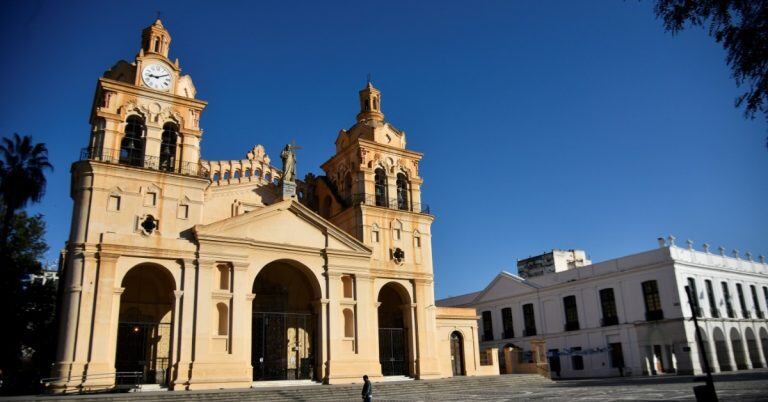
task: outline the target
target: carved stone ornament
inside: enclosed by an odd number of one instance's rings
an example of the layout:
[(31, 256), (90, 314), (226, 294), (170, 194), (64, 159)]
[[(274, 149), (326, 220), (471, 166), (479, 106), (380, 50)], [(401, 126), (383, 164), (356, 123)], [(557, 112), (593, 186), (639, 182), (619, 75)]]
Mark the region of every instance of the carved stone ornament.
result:
[(159, 225), (158, 221), (152, 214), (147, 214), (139, 218), (139, 226), (138, 228), (142, 234), (148, 236), (154, 233), (157, 229)]

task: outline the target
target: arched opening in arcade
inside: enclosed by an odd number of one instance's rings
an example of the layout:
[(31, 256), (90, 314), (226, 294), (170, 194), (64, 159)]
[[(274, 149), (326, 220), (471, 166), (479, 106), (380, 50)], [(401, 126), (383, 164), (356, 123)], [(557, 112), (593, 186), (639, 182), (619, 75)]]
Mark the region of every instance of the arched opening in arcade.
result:
[(753, 368), (762, 368), (762, 364), (760, 360), (760, 356), (759, 345), (757, 341), (756, 337), (752, 328), (747, 327), (745, 330), (745, 339), (746, 341), (748, 354)]
[(768, 360), (768, 330), (765, 329), (767, 328), (760, 327), (759, 332), (760, 341), (762, 348), (763, 352), (763, 356), (767, 358)]
[(316, 380), (320, 378), (317, 348), (319, 344), (317, 337), (319, 333), (315, 302), (320, 299), (320, 288), (317, 280), (307, 267), (295, 261), (283, 260), (270, 263), (261, 270), (254, 281), (253, 290), (255, 296), (252, 307), (252, 357), (253, 377), (254, 381), (269, 380), (287, 380), (310, 379)]
[(379, 343), (379, 353), (382, 375), (387, 376), (406, 376), (411, 375), (410, 368), (410, 349), (409, 345), (410, 333), (409, 323), (411, 318), (410, 309), (410, 297), (406, 289), (398, 283), (390, 282), (381, 288), (378, 297), (379, 306), (378, 311)]
[(701, 343), (697, 343), (698, 350), (699, 354), (699, 359), (701, 370), (706, 373), (706, 368), (704, 355), (706, 354), (706, 361), (709, 363), (709, 367), (713, 367), (714, 358), (713, 351), (706, 332), (703, 328), (699, 327), (699, 332), (701, 335)]
[(124, 290), (120, 299), (115, 367), (117, 373), (139, 373), (141, 382), (147, 384), (168, 384), (171, 355), (175, 281), (166, 268), (153, 264), (142, 264), (133, 268), (125, 275), (121, 285)]
[(745, 352), (742, 339), (739, 331), (735, 328), (731, 328), (730, 333), (731, 345), (737, 369), (742, 370), (748, 369)]
[(729, 348), (728, 343), (723, 332), (719, 327), (715, 327), (713, 331), (713, 336), (718, 364), (720, 368), (720, 371), (731, 371), (735, 369), (730, 365), (729, 353)]
[(462, 376), (466, 374), (464, 359), (464, 340), (462, 334), (458, 331), (453, 331), (450, 336), (450, 344), (451, 358), (452, 372), (453, 376)]

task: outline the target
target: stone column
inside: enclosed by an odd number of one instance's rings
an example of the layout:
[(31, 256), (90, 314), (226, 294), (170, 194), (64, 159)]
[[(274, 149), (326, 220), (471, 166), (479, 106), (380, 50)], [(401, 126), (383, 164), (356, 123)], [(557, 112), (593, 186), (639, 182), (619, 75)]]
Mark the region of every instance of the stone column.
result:
[(144, 153), (145, 157), (145, 162), (144, 167), (157, 169), (159, 161), (162, 132), (162, 128), (154, 126), (148, 125), (146, 126), (145, 149)]
[(68, 324), (76, 327), (76, 331), (77, 337), (75, 343), (73, 365), (82, 365), (85, 372), (90, 372), (87, 366), (89, 359), (90, 344), (93, 338), (91, 336), (93, 328), (93, 311), (95, 302), (96, 284), (97, 261), (94, 252), (83, 252), (84, 257), (82, 269), (82, 273), (80, 309), (76, 321), (69, 322)]
[(184, 292), (179, 301), (179, 312), (177, 347), (178, 364), (175, 373), (175, 377), (171, 382), (171, 387), (176, 390), (180, 389), (184, 389), (188, 386), (194, 359), (193, 342), (195, 335), (194, 331), (196, 319), (196, 305), (195, 300), (197, 297), (195, 290), (195, 284), (197, 280), (197, 261), (192, 258), (187, 258), (182, 260), (181, 289)]
[(173, 293), (174, 299), (172, 323), (172, 331), (170, 365), (170, 370), (172, 370), (168, 378), (169, 384), (172, 388), (174, 379), (179, 378), (179, 372), (181, 333), (181, 324), (182, 320), (181, 313), (181, 305), (183, 301), (183, 290), (174, 290)]
[[(756, 348), (758, 353), (759, 365), (760, 368), (765, 368), (767, 367), (766, 363), (766, 357), (762, 348), (761, 342), (759, 336), (759, 332), (756, 331), (755, 338)], [(757, 368), (758, 366), (756, 362), (752, 362), (753, 367)]]
[(408, 303), (400, 306), (403, 316), (403, 321), (406, 326), (406, 333), (408, 356), (407, 355), (409, 372), (414, 378), (418, 378), (420, 373), (419, 360), (419, 339), (417, 331), (416, 318), (416, 313), (417, 303)]
[(62, 280), (65, 281), (60, 317), (56, 362), (50, 375), (62, 378), (59, 382), (52, 384), (52, 388), (58, 392), (64, 392), (79, 385), (84, 368), (83, 364), (75, 365), (75, 353), (77, 342), (77, 326), (80, 308), (82, 301), (82, 278), (85, 262), (85, 253), (81, 249), (68, 255)]
[[(115, 355), (110, 353), (112, 348), (109, 342), (112, 333), (116, 332), (118, 325), (119, 311), (114, 315), (113, 303), (115, 298), (115, 274), (118, 256), (99, 253), (97, 275), (94, 296), (92, 335), (93, 340), (90, 344), (90, 353), (87, 373), (92, 374), (114, 373), (115, 369)], [(110, 386), (114, 384), (114, 378), (101, 376), (87, 380), (84, 385), (88, 387)]]
[(327, 383), (329, 376), (329, 365), (330, 355), (329, 350), (330, 340), (328, 316), (328, 310), (329, 300), (324, 298), (314, 301), (318, 325), (318, 344), (320, 345), (320, 349), (318, 352), (320, 364), (317, 370), (317, 379)]
[(333, 379), (335, 373), (339, 371), (335, 366), (335, 362), (339, 361), (342, 357), (342, 346), (343, 332), (342, 309), (339, 302), (343, 295), (341, 279), (341, 274), (334, 272), (326, 272), (326, 276), (328, 283), (328, 298), (330, 302), (327, 310), (328, 314), (327, 318), (328, 354), (328, 378)]
[(229, 339), (230, 343), (229, 350), (230, 354), (238, 357), (238, 360), (247, 373), (245, 381), (253, 379), (251, 361), (251, 355), (252, 309), (252, 304), (255, 294), (251, 293), (253, 284), (248, 281), (247, 271), (249, 264), (245, 262), (234, 262), (232, 268), (231, 289), (233, 296), (230, 302), (230, 324)]
[(417, 350), (417, 360), (419, 379), (434, 378), (440, 378), (439, 364), (434, 343), (437, 338), (437, 331), (436, 320), (434, 310), (434, 299), (432, 293), (432, 282), (428, 280), (414, 280), (415, 308), (415, 322)]

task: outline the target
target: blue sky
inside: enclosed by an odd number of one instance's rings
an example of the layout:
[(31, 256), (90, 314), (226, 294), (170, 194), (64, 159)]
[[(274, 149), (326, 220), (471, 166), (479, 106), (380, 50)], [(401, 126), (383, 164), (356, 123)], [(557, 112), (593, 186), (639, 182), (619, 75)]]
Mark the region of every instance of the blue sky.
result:
[(652, 15), (652, 1), (495, 1), (373, 2), (109, 2), (7, 2), (0, 17), (0, 136), (18, 132), (47, 143), (56, 171), (50, 175), (46, 198), (30, 210), (46, 215), (51, 260), (67, 238), (70, 220), (69, 167), (88, 142), (88, 116), (97, 77), (121, 58), (131, 60), (139, 49), (140, 32), (160, 11), (172, 36), (171, 55), (194, 80), (200, 98), (210, 102), (201, 120), (204, 159), (236, 159), (260, 142), (275, 160), (282, 145), (294, 138), (304, 147), (299, 156), (299, 175), (320, 171), (319, 165), (332, 155), (337, 131), (351, 125), (357, 112), (357, 94), (369, 72), (383, 93), (382, 107), (388, 121), (407, 132), (409, 148), (422, 152), (423, 197), (435, 215), (433, 242), (437, 297), (455, 295), (480, 289), (502, 269), (514, 270), (516, 260), (554, 248), (583, 248), (596, 262), (656, 247), (655, 237), (669, 234), (757, 254), (768, 253), (768, 151), (764, 146), (767, 128), (763, 120), (746, 121), (732, 103), (739, 92), (725, 63), (723, 49), (700, 29), (690, 29), (673, 38)]

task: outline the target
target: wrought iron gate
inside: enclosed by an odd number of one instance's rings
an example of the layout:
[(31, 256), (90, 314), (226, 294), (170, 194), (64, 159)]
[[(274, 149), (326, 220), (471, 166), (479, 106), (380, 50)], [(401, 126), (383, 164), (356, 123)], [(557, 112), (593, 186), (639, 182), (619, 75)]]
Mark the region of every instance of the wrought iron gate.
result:
[(303, 313), (276, 313), (254, 312), (252, 328), (252, 363), (254, 380), (276, 380), (313, 379), (313, 374), (315, 342), (314, 344), (315, 322), (313, 314)]
[(118, 339), (115, 366), (117, 372), (142, 372), (142, 384), (167, 384), (171, 344), (171, 323), (120, 322), (118, 326)]
[(385, 376), (404, 375), (408, 375), (407, 346), (405, 335), (405, 330), (402, 328), (379, 328), (379, 350), (382, 373)]

